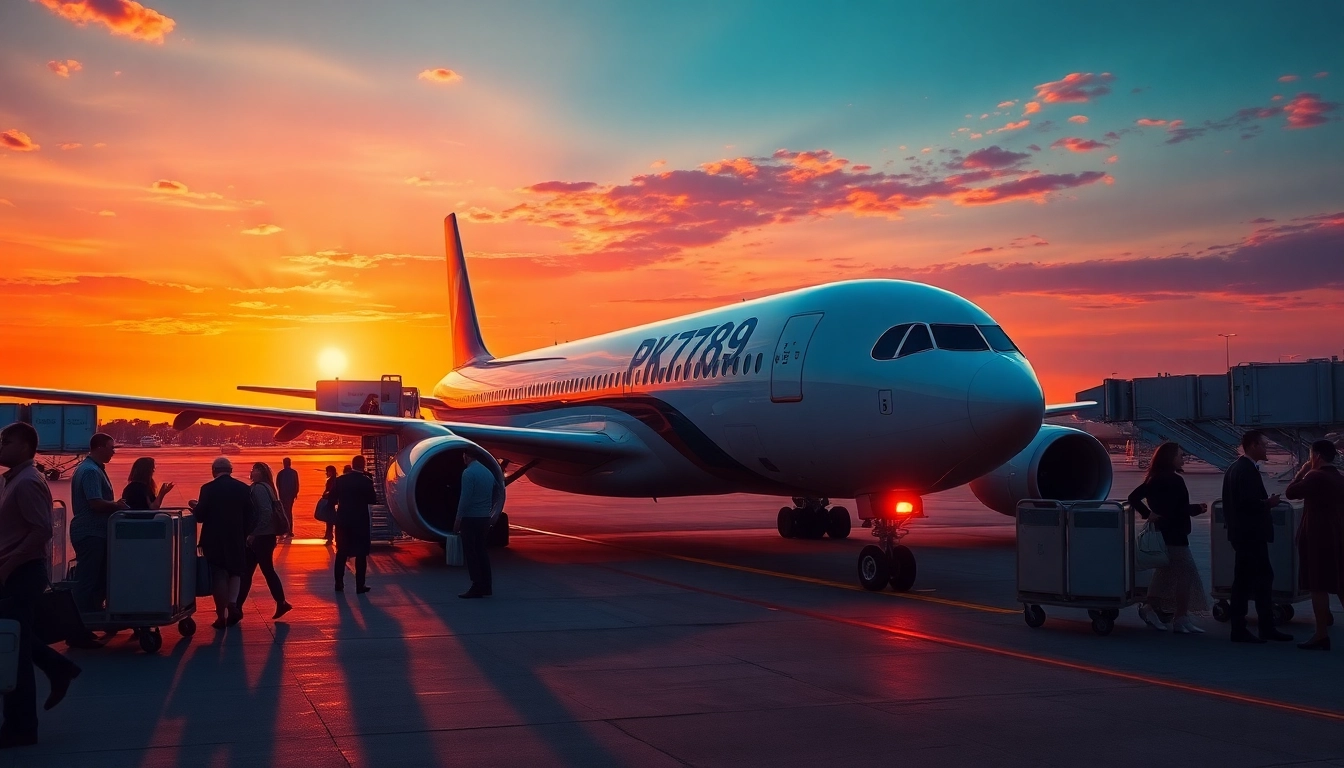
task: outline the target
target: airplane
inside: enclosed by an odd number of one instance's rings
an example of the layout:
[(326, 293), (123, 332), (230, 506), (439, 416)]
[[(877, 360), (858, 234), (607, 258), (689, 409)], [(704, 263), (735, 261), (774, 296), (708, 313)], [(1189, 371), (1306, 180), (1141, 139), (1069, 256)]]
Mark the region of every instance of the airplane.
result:
[[(399, 452), (388, 464), (385, 487), (389, 511), (405, 532), (419, 539), (442, 542), (452, 530), (457, 500), (449, 490), (462, 471), (461, 453), (472, 452), (506, 484), (523, 476), (543, 487), (579, 494), (613, 497), (708, 496), (742, 492), (787, 497), (792, 503), (777, 512), (777, 530), (784, 538), (846, 538), (851, 532), (850, 512), (830, 499), (855, 498), (858, 517), (877, 540), (858, 555), (858, 579), (867, 590), (910, 590), (918, 571), (912, 551), (899, 543), (911, 519), (923, 516), (922, 496), (966, 484), (988, 508), (1012, 516), (1020, 499), (1102, 500), (1111, 491), (1111, 463), (1104, 446), (1084, 431), (1044, 423), (1044, 418), (1096, 405), (1090, 402), (1047, 405), (1033, 367), (1000, 326), (981, 308), (952, 292), (917, 282), (881, 279), (839, 281), (781, 293), (506, 357), (494, 358), (481, 336), (455, 213), (445, 218), (451, 334), (450, 370), (420, 402), (434, 418), (345, 413), (227, 404), (1, 385), (0, 396), (52, 400), (177, 414), (173, 426), (181, 431), (202, 418), (277, 428), (276, 440), (295, 439), (308, 430), (351, 435), (397, 435)], [(315, 391), (275, 387), (242, 388), (312, 398)], [(520, 467), (506, 478), (500, 465)]]

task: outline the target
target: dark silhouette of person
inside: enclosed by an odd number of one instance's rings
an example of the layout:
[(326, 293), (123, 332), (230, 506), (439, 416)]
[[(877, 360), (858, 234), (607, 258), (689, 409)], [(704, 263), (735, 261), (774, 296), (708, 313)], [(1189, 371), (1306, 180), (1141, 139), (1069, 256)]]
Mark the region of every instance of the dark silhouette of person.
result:
[(1174, 615), (1169, 629), (1177, 633), (1189, 634), (1205, 632), (1190, 616), (1207, 612), (1209, 607), (1196, 565), (1189, 548), (1191, 517), (1206, 512), (1205, 504), (1191, 504), (1187, 487), (1181, 476), (1184, 464), (1184, 453), (1176, 442), (1163, 442), (1155, 451), (1143, 482), (1129, 495), (1128, 501), (1144, 520), (1151, 519), (1162, 536), (1168, 552), (1169, 564), (1155, 568), (1145, 602), (1140, 608), (1140, 617), (1150, 626), (1162, 631), (1168, 628), (1158, 614), (1159, 610), (1169, 611)]
[[(1258, 464), (1267, 458), (1267, 437), (1258, 430), (1250, 430), (1242, 436), (1241, 445), (1244, 454), (1231, 464), (1224, 476), (1222, 494), (1227, 534), (1235, 552), (1234, 578), (1231, 593), (1231, 641), (1246, 643), (1262, 643), (1269, 640), (1292, 641), (1294, 636), (1278, 630), (1274, 625), (1272, 588), (1273, 572), (1268, 546), (1274, 539), (1272, 510), (1280, 501), (1279, 495), (1270, 496), (1265, 489)], [(1248, 602), (1253, 597), (1258, 618), (1259, 636), (1251, 634), (1246, 626)]]
[(336, 592), (344, 592), (344, 578), (348, 558), (354, 557), (355, 562), (356, 593), (362, 594), (371, 591), (366, 582), (367, 560), (371, 547), (371, 520), (370, 505), (376, 503), (376, 494), (372, 479), (364, 473), (364, 456), (358, 455), (351, 458), (351, 471), (336, 478), (333, 484), (333, 493), (336, 510), (335, 536), (336, 544), (334, 573)]
[[(321, 500), (324, 501), (334, 510), (334, 482), (338, 475), (335, 466), (328, 464), (325, 468), (325, 485)], [(334, 541), (334, 523), (330, 522), (326, 522), (326, 529), (324, 537), (325, 543), (330, 544)]]
[(381, 411), (378, 394), (369, 394), (359, 409), (359, 414), (370, 415), (380, 415)]
[(486, 543), (490, 526), (502, 509), (504, 501), (504, 486), (493, 473), (469, 452), (463, 452), (464, 471), (461, 476), (461, 487), (454, 527), (462, 538), (463, 556), (472, 583), (470, 588), (458, 596), (462, 598), (479, 598), (492, 596), (492, 572), (486, 547)]
[(5, 607), (0, 617), (17, 621), (20, 627), (16, 687), (3, 696), (3, 721), (0, 725), (0, 749), (36, 744), (38, 726), (35, 669), (40, 669), (49, 679), (51, 690), (43, 708), (50, 710), (63, 699), (71, 683), (82, 671), (76, 664), (40, 641), (34, 629), (34, 616), (38, 601), (49, 585), (47, 555), (53, 532), (53, 502), (47, 482), (34, 463), (38, 441), (37, 431), (27, 423), (14, 423), (0, 430), (0, 465), (7, 467), (0, 495), (0, 606)]
[(280, 535), (291, 539), (294, 532), (294, 522), (293, 507), (300, 490), (299, 476), (296, 470), (291, 467), (292, 462), (288, 456), (282, 459), (283, 468), (276, 474), (275, 481), (276, 489), (283, 508), (283, 512), (287, 520), (286, 528)]
[(219, 629), (236, 624), (243, 617), (237, 605), (242, 576), (247, 566), (247, 536), (257, 525), (248, 485), (232, 477), (232, 465), (227, 457), (219, 456), (212, 463), (213, 480), (201, 487), (199, 501), (191, 505), (201, 526), (199, 546), (212, 572), (213, 594), (217, 617), (212, 627)]
[(1339, 597), (1344, 590), (1344, 476), (1334, 464), (1338, 451), (1330, 440), (1319, 440), (1312, 444), (1310, 461), (1300, 468), (1294, 480), (1284, 491), (1288, 499), (1301, 499), (1304, 503), (1302, 524), (1298, 532), (1299, 570), (1299, 587), (1310, 592), (1316, 628), (1311, 638), (1297, 647), (1307, 650), (1330, 650), (1329, 628), (1333, 623), (1329, 600), (1331, 593)]
[(282, 582), (273, 564), (273, 555), (279, 533), (284, 530), (287, 523), (281, 501), (276, 490), (269, 465), (258, 461), (252, 466), (250, 494), (256, 524), (247, 538), (247, 561), (240, 583), (237, 605), (240, 615), (250, 590), (255, 571), (260, 568), (277, 607), (272, 619), (279, 619), (293, 607), (286, 601)]
[[(81, 612), (96, 612), (102, 610), (106, 597), (107, 532), (110, 517), (114, 512), (129, 508), (125, 501), (114, 501), (112, 485), (105, 468), (115, 454), (114, 440), (110, 435), (99, 433), (91, 437), (89, 454), (76, 468), (71, 481), (71, 507), (70, 538), (76, 557), (74, 595)], [(78, 644), (82, 647), (88, 645), (92, 638), (84, 636)]]
[(152, 457), (140, 457), (133, 462), (126, 485), (122, 493), (122, 498), (131, 510), (159, 510), (167, 494), (175, 487), (170, 481), (159, 486), (154, 479), (155, 461)]

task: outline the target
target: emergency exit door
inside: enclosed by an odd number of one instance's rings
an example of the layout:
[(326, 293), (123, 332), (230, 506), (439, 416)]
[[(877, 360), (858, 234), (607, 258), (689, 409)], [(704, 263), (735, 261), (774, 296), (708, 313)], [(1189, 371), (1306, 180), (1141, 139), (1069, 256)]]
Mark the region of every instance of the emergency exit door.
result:
[(790, 317), (777, 343), (772, 365), (771, 378), (771, 399), (775, 402), (794, 402), (802, 400), (802, 375), (807, 350), (812, 336), (823, 314), (818, 312)]

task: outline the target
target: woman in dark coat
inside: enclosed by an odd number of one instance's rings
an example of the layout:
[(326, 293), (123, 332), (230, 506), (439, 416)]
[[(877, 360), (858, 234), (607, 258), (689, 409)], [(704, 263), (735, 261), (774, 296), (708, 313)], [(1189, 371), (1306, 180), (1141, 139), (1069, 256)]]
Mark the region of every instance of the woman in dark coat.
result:
[(1315, 620), (1315, 631), (1311, 639), (1298, 647), (1307, 650), (1330, 650), (1329, 626), (1333, 624), (1329, 601), (1331, 593), (1339, 597), (1344, 589), (1344, 477), (1333, 463), (1337, 454), (1336, 446), (1326, 439), (1313, 443), (1309, 462), (1302, 467), (1284, 492), (1287, 498), (1304, 500), (1303, 517), (1297, 540), (1300, 566), (1298, 583), (1302, 589), (1310, 592)]
[(1143, 483), (1130, 494), (1127, 501), (1146, 520), (1151, 518), (1166, 544), (1169, 563), (1155, 569), (1146, 600), (1139, 610), (1141, 619), (1156, 629), (1166, 630), (1167, 626), (1154, 609), (1171, 611), (1174, 615), (1170, 629), (1178, 633), (1200, 633), (1204, 632), (1189, 615), (1208, 612), (1208, 602), (1194, 561), (1189, 549), (1188, 537), (1191, 530), (1191, 516), (1203, 513), (1206, 508), (1204, 504), (1190, 504), (1188, 490), (1181, 475), (1185, 456), (1177, 443), (1165, 442), (1156, 448)]
[(158, 486), (154, 480), (155, 462), (152, 457), (140, 457), (134, 461), (129, 473), (128, 482), (123, 491), (122, 499), (127, 502), (129, 510), (158, 510), (164, 499), (174, 486), (171, 482)]

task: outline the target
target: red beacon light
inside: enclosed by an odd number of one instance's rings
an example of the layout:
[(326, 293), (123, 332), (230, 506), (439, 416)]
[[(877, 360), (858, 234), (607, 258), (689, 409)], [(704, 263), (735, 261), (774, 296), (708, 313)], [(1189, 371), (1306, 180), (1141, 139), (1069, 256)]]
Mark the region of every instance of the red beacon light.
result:
[(876, 518), (902, 524), (910, 519), (923, 517), (923, 504), (919, 495), (906, 491), (889, 491), (863, 496), (858, 499), (859, 514), (862, 519)]
[(894, 512), (897, 517), (905, 517), (911, 515), (915, 512), (915, 507), (913, 503), (905, 500), (895, 502)]

